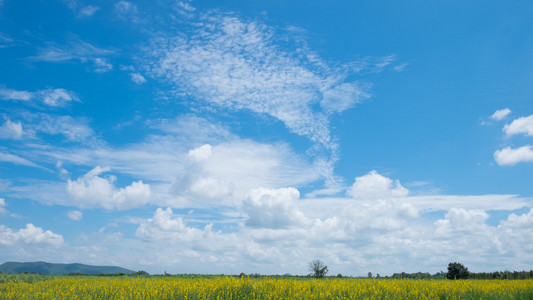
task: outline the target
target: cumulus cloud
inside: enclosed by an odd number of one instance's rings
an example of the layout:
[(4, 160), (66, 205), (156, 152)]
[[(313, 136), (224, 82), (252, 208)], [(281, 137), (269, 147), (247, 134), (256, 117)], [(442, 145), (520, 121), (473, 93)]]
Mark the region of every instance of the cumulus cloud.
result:
[(246, 223), (247, 226), (273, 228), (282, 228), (302, 225), (308, 223), (308, 221), (302, 212), (298, 209), (298, 200), (300, 195), (297, 189), (291, 188), (272, 189), (258, 188), (249, 192), (246, 199), (243, 203), (243, 210), (248, 216)]
[(37, 227), (30, 223), (28, 223), (25, 228), (20, 229), (17, 231), (12, 230), (4, 225), (0, 225), (0, 244), (5, 246), (9, 246), (20, 243), (26, 245), (47, 246), (51, 246), (58, 247), (63, 245), (64, 241), (62, 235), (54, 233), (48, 230), (44, 231), (41, 227)]
[(193, 161), (199, 162), (207, 160), (208, 158), (212, 156), (212, 147), (210, 144), (206, 144), (197, 148), (189, 150), (188, 155)]
[(188, 151), (188, 161), (185, 170), (177, 178), (171, 189), (179, 196), (183, 197), (184, 201), (191, 200), (196, 201), (217, 201), (222, 205), (222, 201), (232, 194), (235, 188), (234, 183), (222, 177), (215, 176), (205, 169), (207, 161), (212, 155), (212, 146), (207, 144)]
[(130, 76), (132, 81), (137, 84), (142, 84), (146, 82), (146, 80), (141, 74), (137, 73), (131, 73)]
[(506, 147), (500, 150), (494, 151), (494, 157), (499, 166), (512, 166), (519, 163), (524, 162), (529, 162), (533, 161), (533, 145), (526, 145), (521, 147), (517, 148)]
[(0, 127), (0, 139), (19, 139), (22, 137), (23, 131), (22, 126), (20, 122), (12, 122), (11, 120), (7, 119), (5, 123), (1, 126)]
[(144, 184), (141, 180), (134, 182), (130, 185), (123, 188), (118, 189), (114, 186), (116, 178), (112, 176), (106, 178), (98, 177), (99, 174), (110, 171), (109, 167), (103, 168), (97, 166), (86, 174), (74, 181), (69, 179), (66, 187), (69, 197), (73, 200), (75, 204), (81, 207), (102, 207), (106, 209), (128, 209), (146, 204), (150, 198), (151, 192), (149, 184)]
[(497, 121), (502, 120), (508, 116), (511, 112), (512, 111), (508, 108), (503, 108), (505, 109), (501, 109), (494, 112), (493, 115), (490, 116), (490, 118)]
[(347, 190), (346, 194), (358, 199), (373, 199), (378, 198), (401, 197), (406, 197), (409, 191), (400, 184), (399, 180), (395, 180), (395, 181), (380, 174), (377, 171), (373, 170), (361, 177), (356, 177), (354, 184)]
[(507, 220), (503, 221), (499, 226), (500, 227), (508, 229), (512, 228), (519, 229), (524, 229), (529, 231), (533, 226), (533, 208), (531, 208), (528, 213), (525, 213), (521, 215), (516, 215), (518, 214), (513, 213), (508, 216)]
[(270, 188), (283, 186), (288, 184), (297, 185), (318, 179), (318, 175), (306, 161), (292, 153), (291, 149), (282, 144), (274, 145), (261, 144), (248, 141), (237, 140), (233, 142), (222, 143), (212, 146), (208, 144), (189, 150), (186, 163), (174, 182), (172, 190), (177, 197), (167, 205), (182, 207), (185, 203), (189, 205), (207, 203), (223, 205), (237, 205), (243, 201), (249, 190), (261, 186)]
[(442, 235), (451, 235), (452, 233), (463, 232), (479, 232), (482, 228), (487, 226), (485, 222), (490, 217), (485, 211), (481, 210), (468, 210), (460, 208), (451, 208), (446, 214), (444, 219), (440, 219), (435, 222), (437, 234)]
[(68, 211), (67, 214), (68, 218), (75, 221), (78, 221), (82, 219), (83, 215), (81, 211)]
[(518, 134), (523, 134), (529, 136), (533, 136), (533, 115), (532, 115), (525, 117), (521, 117), (512, 121), (510, 124), (506, 124), (503, 129), (506, 134), (506, 135), (510, 136)]
[(60, 88), (56, 89), (48, 89), (40, 91), (44, 103), (50, 106), (54, 106), (55, 107), (59, 106), (63, 106), (67, 103), (73, 101), (79, 101), (78, 97), (76, 96), (74, 92), (70, 91)]
[(136, 232), (136, 237), (146, 240), (165, 240), (170, 242), (187, 241), (204, 238), (212, 234), (212, 224), (206, 225), (203, 230), (186, 226), (181, 217), (176, 218), (172, 218), (173, 212), (171, 208), (164, 209), (158, 208), (151, 219), (142, 222), (139, 226)]

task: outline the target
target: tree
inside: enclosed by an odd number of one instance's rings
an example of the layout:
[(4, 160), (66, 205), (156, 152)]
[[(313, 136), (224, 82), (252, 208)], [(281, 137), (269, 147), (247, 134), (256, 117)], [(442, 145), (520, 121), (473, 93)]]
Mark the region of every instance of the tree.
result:
[(323, 262), (317, 259), (309, 263), (308, 267), (314, 277), (318, 278), (322, 278), (323, 277), (327, 274), (328, 270), (327, 266), (325, 266)]
[(149, 273), (143, 270), (140, 270), (134, 274), (139, 275), (145, 276), (149, 275)]
[(452, 263), (449, 263), (448, 267), (448, 271), (446, 277), (451, 280), (458, 279), (466, 279), (469, 277), (470, 273), (466, 267), (460, 263), (456, 262)]
[(368, 274), (368, 278), (372, 278), (373, 276), (372, 272), (368, 272), (367, 276)]

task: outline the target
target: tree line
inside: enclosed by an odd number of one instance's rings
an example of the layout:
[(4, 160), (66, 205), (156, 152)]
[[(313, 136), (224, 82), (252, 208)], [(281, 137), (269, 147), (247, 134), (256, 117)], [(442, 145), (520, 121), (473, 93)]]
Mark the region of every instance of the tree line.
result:
[[(484, 272), (475, 273), (470, 271), (463, 264), (456, 262), (452, 262), (448, 264), (448, 271), (446, 272), (441, 271), (434, 274), (420, 272), (412, 273), (400, 272), (402, 273), (395, 273), (391, 276), (386, 276), (382, 278), (405, 279), (448, 279), (452, 280), (461, 279), (501, 279), (503, 280), (508, 279), (512, 280), (527, 279), (533, 279), (533, 270), (527, 271), (506, 271)], [(321, 260), (314, 260), (308, 264), (308, 268), (311, 273), (307, 276), (313, 276), (317, 278), (325, 277), (328, 272), (327, 266)], [(373, 278), (372, 272), (368, 272), (368, 277)], [(381, 278), (378, 273), (375, 278)], [(337, 277), (343, 277), (340, 273)]]
[(471, 272), (461, 263), (454, 262), (448, 264), (448, 273), (442, 272), (442, 271), (434, 274), (418, 272), (416, 273), (393, 273), (392, 278), (426, 279), (442, 279), (446, 278), (451, 280), (460, 279), (503, 279), (501, 280), (509, 279), (513, 280), (526, 279), (533, 279), (533, 270), (527, 271), (512, 271), (479, 272), (477, 273)]

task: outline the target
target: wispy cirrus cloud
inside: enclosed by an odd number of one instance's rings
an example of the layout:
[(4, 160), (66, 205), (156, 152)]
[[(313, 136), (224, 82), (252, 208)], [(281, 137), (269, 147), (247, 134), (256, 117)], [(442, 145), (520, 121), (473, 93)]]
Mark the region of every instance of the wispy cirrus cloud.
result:
[(92, 5), (85, 5), (82, 1), (78, 0), (63, 0), (64, 4), (81, 18), (85, 17), (89, 17), (93, 15), (100, 9), (98, 6)]
[[(277, 37), (275, 28), (256, 22), (243, 21), (231, 14), (223, 14), (212, 12), (200, 16), (197, 23), (189, 28), (188, 34), (165, 35), (152, 39), (151, 44), (144, 49), (146, 70), (154, 77), (170, 83), (177, 94), (188, 96), (196, 105), (227, 109), (231, 111), (242, 111), (268, 115), (282, 122), (290, 132), (309, 138), (315, 146), (313, 152), (317, 157), (317, 168), (322, 169), (323, 176), (334, 182), (333, 165), (337, 158), (337, 142), (331, 132), (329, 121), (332, 114), (341, 112), (354, 106), (369, 96), (368, 85), (360, 82), (347, 80), (351, 72), (348, 67), (329, 66), (315, 53), (304, 47), (297, 47)], [(394, 58), (390, 57), (383, 60), (379, 68), (391, 63)]]
[(29, 160), (19, 156), (11, 154), (10, 153), (0, 152), (0, 162), (7, 162), (15, 164), (20, 165), (38, 168), (44, 168)]
[(88, 121), (83, 118), (76, 118), (66, 115), (56, 115), (44, 113), (25, 113), (21, 116), (25, 121), (26, 132), (32, 137), (39, 137), (39, 135), (61, 135), (68, 141), (72, 142), (85, 143), (92, 142), (97, 143), (94, 138), (94, 131), (87, 125)]
[(47, 62), (52, 63), (75, 62), (87, 63), (88, 62), (92, 63), (92, 70), (95, 72), (106, 72), (113, 69), (113, 65), (109, 63), (107, 57), (115, 52), (114, 50), (106, 49), (97, 47), (76, 37), (69, 39), (68, 44), (60, 45), (53, 43), (49, 43), (47, 46), (39, 48), (36, 56), (28, 57), (27, 60), (34, 62)]
[(28, 101), (34, 99), (40, 100), (45, 104), (49, 106), (57, 107), (64, 106), (68, 103), (74, 101), (80, 101), (76, 94), (72, 91), (67, 90), (62, 88), (49, 88), (41, 90), (35, 92), (27, 91), (23, 91), (6, 88), (0, 88), (0, 98), (5, 100)]
[(115, 3), (114, 8), (116, 15), (121, 19), (126, 21), (130, 21), (134, 23), (141, 23), (141, 19), (139, 16), (139, 12), (136, 4), (135, 4), (131, 2), (121, 0)]

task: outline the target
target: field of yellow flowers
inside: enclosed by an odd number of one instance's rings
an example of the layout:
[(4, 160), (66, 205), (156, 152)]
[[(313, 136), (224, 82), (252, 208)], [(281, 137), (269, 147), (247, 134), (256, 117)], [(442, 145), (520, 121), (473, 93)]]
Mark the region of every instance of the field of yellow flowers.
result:
[(132, 276), (112, 277), (61, 276), (15, 275), (1, 274), (0, 279), (0, 299), (533, 299), (533, 280), (414, 280), (337, 278), (315, 279), (289, 278), (274, 278), (266, 277), (257, 279), (219, 276), (190, 278), (185, 277), (165, 276), (136, 277)]

